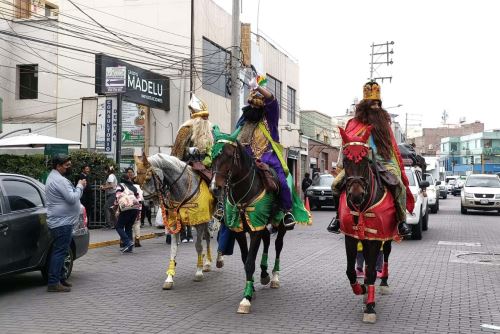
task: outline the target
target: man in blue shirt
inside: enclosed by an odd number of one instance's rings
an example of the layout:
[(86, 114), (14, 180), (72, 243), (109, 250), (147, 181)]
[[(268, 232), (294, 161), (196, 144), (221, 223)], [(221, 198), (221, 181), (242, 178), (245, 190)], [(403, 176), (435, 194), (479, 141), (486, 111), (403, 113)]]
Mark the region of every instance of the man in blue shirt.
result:
[(49, 259), (48, 284), (47, 292), (70, 292), (71, 284), (65, 280), (63, 269), (64, 258), (66, 257), (69, 249), (72, 235), (73, 226), (78, 220), (80, 212), (80, 199), (86, 184), (86, 179), (79, 180), (76, 187), (65, 177), (71, 175), (71, 158), (64, 154), (58, 154), (53, 157), (52, 164), (52, 170), (47, 179), (45, 188), (47, 205), (47, 222), (53, 241), (52, 248)]

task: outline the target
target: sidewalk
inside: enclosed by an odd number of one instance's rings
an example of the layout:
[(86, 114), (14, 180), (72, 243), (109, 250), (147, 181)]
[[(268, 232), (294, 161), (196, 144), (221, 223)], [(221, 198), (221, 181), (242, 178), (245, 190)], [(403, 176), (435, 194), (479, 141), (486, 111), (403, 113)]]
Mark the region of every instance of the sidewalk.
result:
[[(115, 229), (103, 228), (99, 229), (93, 229), (89, 230), (90, 239), (89, 244), (89, 249), (99, 248), (102, 247), (119, 244), (119, 238), (118, 234)], [(153, 238), (158, 236), (162, 236), (166, 233), (163, 228), (152, 227), (147, 224), (143, 227), (141, 227), (141, 240)]]

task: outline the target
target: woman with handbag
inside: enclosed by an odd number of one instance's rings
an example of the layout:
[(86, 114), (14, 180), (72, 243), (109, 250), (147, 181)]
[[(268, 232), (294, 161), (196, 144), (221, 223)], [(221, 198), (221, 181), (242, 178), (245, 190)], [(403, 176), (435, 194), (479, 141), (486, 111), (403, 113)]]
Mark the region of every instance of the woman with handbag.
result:
[(122, 243), (124, 246), (120, 249), (124, 253), (128, 253), (132, 252), (134, 245), (132, 229), (133, 225), (137, 218), (140, 211), (141, 205), (139, 199), (139, 194), (136, 187), (134, 186), (133, 181), (134, 172), (132, 168), (126, 168), (126, 173), (122, 178), (116, 189), (116, 199), (118, 219), (116, 225), (116, 230), (120, 237)]

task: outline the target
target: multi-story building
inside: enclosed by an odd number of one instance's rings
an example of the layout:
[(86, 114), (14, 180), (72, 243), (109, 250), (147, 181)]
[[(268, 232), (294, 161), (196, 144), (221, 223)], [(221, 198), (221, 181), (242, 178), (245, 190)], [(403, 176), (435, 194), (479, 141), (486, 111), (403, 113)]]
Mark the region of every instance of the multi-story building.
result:
[(415, 144), (415, 149), (418, 154), (433, 156), (438, 154), (442, 138), (450, 137), (454, 137), (477, 133), (484, 131), (484, 123), (478, 121), (468, 124), (463, 124), (459, 126), (455, 127), (422, 128), (422, 136), (409, 139), (408, 141)]
[[(188, 105), (190, 93), (194, 93), (207, 103), (211, 121), (219, 125), (223, 131), (230, 132), (231, 106), (230, 93), (231, 15), (211, 0), (187, 1), (166, 0), (143, 3), (118, 0), (105, 0), (73, 4), (67, 1), (53, 0), (8, 0), (0, 3), (0, 9), (4, 19), (0, 23), (0, 65), (0, 77), (3, 83), (0, 87), (0, 96), (3, 100), (3, 133), (28, 127), (36, 132), (82, 142), (82, 147), (101, 150), (114, 156), (116, 140), (116, 119), (120, 106), (122, 131), (122, 161), (130, 162), (131, 153), (143, 148), (149, 153), (169, 152), (179, 126), (189, 117)], [(242, 29), (242, 51), (252, 54), (250, 62), (260, 74), (265, 73), (268, 77), (268, 87), (280, 102), (281, 108), (280, 126), (282, 142), (290, 153), (286, 152), (293, 171), (299, 171), (296, 152), (301, 149), (298, 126), (299, 64), (267, 39), (251, 35), (249, 27), (245, 25)], [(191, 23), (191, 3), (194, 3), (194, 19)], [(241, 106), (244, 102), (242, 86), (241, 91)], [(109, 137), (114, 139), (109, 147)]]
[(441, 164), (447, 174), (459, 174), (464, 175), (470, 173), (500, 173), (500, 130), (494, 130), (457, 137), (449, 137), (441, 139), (440, 154)]

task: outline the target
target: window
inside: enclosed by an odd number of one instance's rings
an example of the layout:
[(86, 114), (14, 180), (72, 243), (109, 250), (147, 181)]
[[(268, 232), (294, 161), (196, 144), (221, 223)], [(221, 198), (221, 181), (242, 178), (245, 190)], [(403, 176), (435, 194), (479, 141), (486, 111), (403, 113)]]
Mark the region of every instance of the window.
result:
[(267, 87), (272, 94), (273, 94), (277, 101), (279, 105), (279, 116), (280, 120), (282, 118), (281, 113), (282, 95), (281, 91), (282, 87), (282, 82), (273, 77), (268, 74), (267, 75), (267, 80), (268, 82)]
[(229, 96), (230, 89), (228, 79), (228, 67), (230, 60), (230, 53), (214, 43), (203, 37), (203, 49), (202, 72), (202, 87), (207, 90), (215, 94), (225, 97)]
[(3, 184), (8, 202), (10, 206), (11, 211), (15, 211), (38, 207), (44, 206), (39, 192), (33, 185), (26, 182), (21, 181), (5, 180)]
[(491, 148), (492, 146), (492, 139), (483, 139), (483, 147), (486, 148)]
[(56, 16), (58, 15), (57, 11), (58, 7), (54, 5), (47, 2), (45, 2), (45, 16), (48, 17)]
[(288, 86), (287, 87), (287, 121), (292, 123), (295, 124), (296, 108), (296, 90)]
[(19, 99), (38, 99), (38, 65), (33, 64), (31, 65), (17, 65), (18, 75), (18, 95)]
[(30, 18), (30, 14), (31, 0), (15, 0), (15, 14), (16, 18), (22, 19), (23, 18)]

